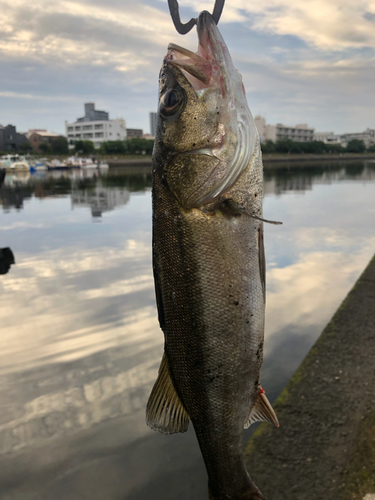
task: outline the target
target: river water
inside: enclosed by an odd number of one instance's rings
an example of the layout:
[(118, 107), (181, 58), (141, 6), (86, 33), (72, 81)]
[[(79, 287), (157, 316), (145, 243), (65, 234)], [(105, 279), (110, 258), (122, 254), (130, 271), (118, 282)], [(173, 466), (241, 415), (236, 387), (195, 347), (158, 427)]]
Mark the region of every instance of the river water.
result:
[[(145, 425), (144, 416), (147, 399), (156, 376), (163, 349), (163, 336), (157, 321), (151, 262), (151, 177), (149, 167), (126, 167), (99, 175), (89, 172), (8, 175), (0, 192), (0, 247), (11, 247), (16, 262), (0, 279), (0, 499), (8, 500), (207, 500), (207, 481), (204, 467), (192, 427), (186, 434), (166, 436), (154, 432)], [(284, 221), (282, 226), (265, 225), (265, 242), (267, 266), (267, 293), (265, 357), (261, 381), (271, 402), (279, 394), (373, 255), (375, 247), (375, 163), (369, 160), (347, 163), (293, 164), (265, 170), (264, 218)]]

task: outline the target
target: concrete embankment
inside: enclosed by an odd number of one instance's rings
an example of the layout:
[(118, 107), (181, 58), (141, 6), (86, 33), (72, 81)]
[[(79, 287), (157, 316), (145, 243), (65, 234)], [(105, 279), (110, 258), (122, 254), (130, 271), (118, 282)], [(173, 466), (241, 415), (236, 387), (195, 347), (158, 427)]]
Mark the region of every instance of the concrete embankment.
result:
[(374, 257), (302, 363), (286, 387), (273, 405), (280, 421), (279, 430), (269, 424), (261, 424), (248, 443), (245, 451), (248, 470), (254, 481), (268, 500), (362, 500), (367, 494), (375, 494), (375, 261)]
[(375, 159), (375, 154), (369, 154), (344, 153), (340, 154), (263, 154), (263, 164), (269, 164), (275, 167), (274, 163), (295, 162), (295, 163), (302, 162), (316, 162), (339, 161), (347, 161), (364, 160)]
[(146, 156), (148, 157), (134, 158), (109, 158), (105, 160), (108, 163), (109, 167), (121, 167), (144, 166), (150, 166), (151, 168), (152, 161), (151, 156)]

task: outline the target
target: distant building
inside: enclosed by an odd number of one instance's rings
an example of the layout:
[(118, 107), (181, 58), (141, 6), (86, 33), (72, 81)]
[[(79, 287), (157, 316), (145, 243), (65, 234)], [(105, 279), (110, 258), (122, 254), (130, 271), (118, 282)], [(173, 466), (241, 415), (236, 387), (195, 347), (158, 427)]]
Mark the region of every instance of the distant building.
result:
[(65, 122), (66, 134), (70, 147), (74, 147), (75, 142), (79, 140), (89, 140), (93, 142), (95, 148), (99, 148), (104, 141), (126, 140), (127, 135), (125, 119), (109, 119), (109, 112), (95, 110), (95, 103), (85, 103), (85, 116), (72, 123)]
[(153, 112), (150, 112), (150, 135), (154, 137), (155, 137), (156, 133), (156, 129), (157, 113)]
[(143, 135), (143, 130), (141, 129), (127, 129), (127, 137), (128, 139), (137, 138), (141, 138)]
[(314, 132), (314, 140), (323, 142), (326, 144), (336, 144), (341, 145), (345, 147), (346, 145), (346, 140), (341, 135), (335, 134), (332, 132)]
[(84, 122), (101, 121), (105, 121), (109, 120), (109, 113), (104, 111), (95, 110), (95, 103), (86, 103), (84, 104), (85, 112), (85, 116), (77, 119), (77, 122)]
[(17, 151), (23, 143), (28, 143), (28, 140), (25, 134), (17, 133), (15, 126), (11, 125), (4, 126), (0, 125), (0, 151)]
[(37, 153), (41, 152), (40, 147), (41, 144), (45, 144), (49, 145), (52, 143), (53, 139), (55, 139), (60, 136), (60, 134), (52, 133), (45, 131), (39, 131), (35, 132), (32, 132), (30, 136), (29, 137), (29, 141), (31, 145), (32, 149), (33, 152), (37, 152)]
[(310, 128), (305, 124), (298, 124), (295, 126), (291, 126), (280, 124), (272, 125), (266, 124), (265, 118), (258, 115), (254, 119), (256, 127), (257, 127), (261, 142), (265, 142), (267, 140), (271, 140), (275, 142), (280, 139), (287, 138), (297, 142), (310, 142), (314, 140), (314, 128)]
[(375, 144), (375, 129), (371, 129), (367, 128), (364, 132), (356, 133), (345, 133), (340, 136), (347, 142), (351, 140), (355, 139), (363, 141), (366, 147), (367, 148)]
[(151, 134), (146, 133), (142, 135), (141, 138), (144, 139), (151, 140), (155, 140), (155, 137), (150, 135)]
[(45, 129), (29, 129), (29, 131), (25, 134), (28, 139), (29, 139), (30, 136), (34, 133), (43, 132), (47, 132), (47, 130)]

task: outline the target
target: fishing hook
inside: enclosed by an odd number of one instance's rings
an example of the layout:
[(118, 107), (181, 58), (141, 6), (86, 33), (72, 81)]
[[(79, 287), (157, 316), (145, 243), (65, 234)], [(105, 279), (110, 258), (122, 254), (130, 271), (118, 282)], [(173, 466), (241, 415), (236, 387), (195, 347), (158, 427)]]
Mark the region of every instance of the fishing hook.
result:
[[(197, 23), (197, 19), (193, 18), (185, 24), (181, 22), (179, 11), (179, 6), (177, 0), (168, 0), (169, 9), (175, 27), (179, 34), (187, 34), (193, 27)], [(218, 24), (224, 5), (225, 0), (215, 0), (215, 4), (212, 16), (216, 24)]]

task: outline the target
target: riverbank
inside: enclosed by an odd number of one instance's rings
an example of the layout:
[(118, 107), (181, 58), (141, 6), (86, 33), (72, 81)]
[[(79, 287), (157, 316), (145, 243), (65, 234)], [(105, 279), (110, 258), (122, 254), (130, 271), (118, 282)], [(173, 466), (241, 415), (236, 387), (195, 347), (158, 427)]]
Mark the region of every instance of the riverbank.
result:
[(375, 493), (375, 256), (358, 280), (273, 406), (280, 420), (280, 428), (276, 429), (269, 424), (262, 424), (249, 441), (245, 451), (248, 470), (254, 481), (268, 500), (361, 500), (369, 493)]
[[(375, 160), (375, 154), (360, 154), (347, 153), (343, 154), (294, 154), (263, 154), (263, 160), (264, 168), (274, 168), (277, 166), (283, 167), (285, 164), (292, 163), (296, 164), (300, 162), (303, 163), (319, 162), (336, 161)], [(152, 161), (151, 156), (146, 156), (139, 158), (128, 158), (124, 157), (120, 158), (115, 158), (105, 157), (110, 167), (124, 167), (137, 165), (138, 166), (150, 166)]]
[(343, 153), (341, 154), (263, 154), (263, 163), (269, 163), (300, 162), (312, 162), (319, 161), (317, 162), (336, 161), (347, 161), (362, 160), (375, 159), (375, 153), (367, 154)]

